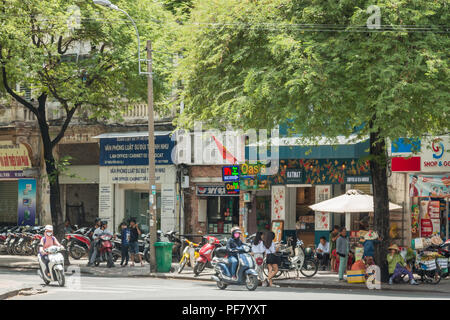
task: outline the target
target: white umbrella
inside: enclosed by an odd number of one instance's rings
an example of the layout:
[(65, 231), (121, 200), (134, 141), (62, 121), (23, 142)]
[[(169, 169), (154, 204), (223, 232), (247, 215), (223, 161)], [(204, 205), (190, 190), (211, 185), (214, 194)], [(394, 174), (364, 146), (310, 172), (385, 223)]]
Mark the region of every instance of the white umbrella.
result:
[[(312, 210), (320, 212), (350, 213), (369, 212), (373, 212), (374, 210), (373, 197), (362, 192), (358, 190), (348, 190), (345, 194), (328, 200), (309, 206)], [(389, 202), (389, 210), (401, 209), (402, 207), (393, 203)]]

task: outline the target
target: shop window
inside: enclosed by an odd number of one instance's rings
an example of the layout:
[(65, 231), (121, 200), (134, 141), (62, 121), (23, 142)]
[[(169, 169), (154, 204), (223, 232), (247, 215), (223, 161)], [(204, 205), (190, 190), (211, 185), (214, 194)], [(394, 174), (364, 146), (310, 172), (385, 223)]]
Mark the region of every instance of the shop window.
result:
[(227, 196), (229, 197), (209, 197), (207, 201), (207, 209), (208, 225), (207, 232), (212, 234), (217, 233), (227, 233), (231, 232), (232, 226), (239, 224), (239, 197)]
[(256, 197), (256, 215), (257, 231), (263, 231), (270, 230), (271, 214), (271, 204), (270, 197)]
[[(148, 192), (131, 190), (125, 190), (125, 222), (132, 218), (135, 218), (140, 227), (140, 228), (143, 233), (149, 233), (149, 216), (148, 212), (149, 208), (149, 199)], [(156, 211), (157, 215), (157, 228), (159, 231), (161, 224), (161, 193), (157, 191), (156, 198), (156, 203), (157, 207)]]

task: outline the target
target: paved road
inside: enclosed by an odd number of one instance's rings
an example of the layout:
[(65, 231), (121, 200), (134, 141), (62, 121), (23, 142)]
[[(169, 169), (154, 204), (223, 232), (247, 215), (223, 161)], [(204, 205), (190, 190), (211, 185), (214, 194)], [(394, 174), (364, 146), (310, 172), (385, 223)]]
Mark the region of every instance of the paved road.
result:
[[(212, 299), (223, 300), (239, 300), (248, 299), (253, 300), (270, 299), (290, 300), (327, 299), (331, 300), (336, 299), (352, 300), (359, 299), (450, 299), (450, 294), (411, 293), (386, 291), (370, 292), (366, 290), (346, 290), (287, 288), (260, 288), (253, 292), (246, 291), (245, 287), (235, 286), (229, 287), (225, 290), (220, 290), (211, 282), (184, 280), (170, 280), (151, 278), (106, 278), (81, 276), (80, 286), (61, 288), (55, 285), (42, 286), (46, 293), (29, 296), (17, 296), (9, 299), (14, 300), (58, 299), (63, 300), (94, 299), (104, 300), (117, 299), (131, 299), (135, 300), (144, 299), (151, 299), (174, 300), (183, 299), (208, 300)], [(12, 279), (25, 283), (41, 287), (42, 280), (33, 272), (18, 272), (0, 269), (0, 280)]]

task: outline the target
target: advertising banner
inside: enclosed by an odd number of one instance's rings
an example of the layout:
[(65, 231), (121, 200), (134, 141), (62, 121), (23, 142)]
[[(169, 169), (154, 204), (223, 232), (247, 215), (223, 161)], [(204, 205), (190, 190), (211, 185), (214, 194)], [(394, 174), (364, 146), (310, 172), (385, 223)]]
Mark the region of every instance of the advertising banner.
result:
[[(100, 139), (100, 166), (131, 166), (148, 165), (148, 137), (125, 137), (123, 138), (104, 138)], [(172, 150), (174, 147), (174, 143), (169, 135), (161, 135), (159, 136), (155, 136), (155, 164), (173, 164), (171, 156)]]
[(27, 225), (34, 226), (36, 217), (36, 179), (19, 179), (18, 182), (18, 225)]
[(439, 197), (441, 198), (450, 197), (450, 173), (444, 175), (410, 175), (409, 178), (410, 183), (409, 186), (409, 191), (410, 197)]
[(429, 138), (422, 140), (421, 157), (421, 171), (426, 172), (450, 172), (450, 136), (442, 136), (441, 137)]
[(31, 162), (29, 158), (27, 148), (22, 144), (18, 144), (16, 145), (11, 142), (7, 141), (0, 141), (0, 178), (11, 179), (24, 178), (23, 169), (31, 167)]
[[(317, 212), (316, 210), (315, 215), (315, 231), (329, 231), (331, 226), (330, 215), (329, 213), (325, 212)], [(315, 187), (315, 203), (318, 203), (327, 200), (331, 198), (331, 186), (329, 185), (321, 185)]]
[(286, 188), (283, 186), (273, 186), (272, 189), (272, 220), (285, 220), (285, 201), (286, 197), (285, 196), (285, 192)]

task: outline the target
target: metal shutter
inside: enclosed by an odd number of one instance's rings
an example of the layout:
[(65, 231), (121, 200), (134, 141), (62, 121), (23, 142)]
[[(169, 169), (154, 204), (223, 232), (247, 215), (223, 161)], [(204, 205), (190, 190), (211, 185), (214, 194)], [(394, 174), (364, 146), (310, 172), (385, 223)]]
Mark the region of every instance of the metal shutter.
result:
[(5, 182), (0, 181), (0, 223), (5, 224), (10, 224), (17, 225), (18, 213), (17, 214), (18, 207), (18, 181), (3, 181)]

